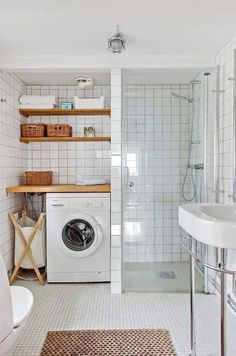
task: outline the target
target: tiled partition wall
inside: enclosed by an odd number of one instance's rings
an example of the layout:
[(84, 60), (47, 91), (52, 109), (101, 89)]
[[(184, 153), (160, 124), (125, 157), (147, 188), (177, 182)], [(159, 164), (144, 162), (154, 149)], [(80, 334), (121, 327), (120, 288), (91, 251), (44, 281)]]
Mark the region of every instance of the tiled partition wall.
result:
[[(56, 142), (54, 143), (32, 143), (28, 145), (28, 169), (37, 170), (51, 170), (55, 173), (53, 179), (55, 184), (74, 184), (77, 175), (82, 175), (89, 177), (101, 177), (110, 182), (110, 143), (108, 142)], [(61, 101), (72, 101), (75, 95), (81, 98), (87, 98), (105, 96), (105, 105), (110, 107), (110, 85), (96, 85), (91, 88), (81, 89), (77, 86), (67, 86), (63, 85), (57, 86), (45, 86), (27, 85), (27, 94), (46, 95), (56, 95), (58, 106)], [(59, 117), (54, 116), (50, 117), (34, 117), (27, 119), (30, 122), (57, 123), (68, 123), (72, 128), (73, 136), (83, 136), (83, 130), (84, 126), (91, 126), (95, 127), (97, 136), (110, 136), (110, 122), (111, 120), (109, 116), (63, 116)]]
[[(178, 223), (178, 206), (184, 203), (181, 193), (183, 179), (187, 162), (188, 150), (190, 142), (189, 119), (190, 107), (188, 102), (172, 96), (172, 92), (188, 97), (190, 94), (189, 85), (150, 85), (123, 85), (123, 92), (122, 142), (123, 146), (123, 188), (124, 258), (124, 262), (146, 262), (183, 261), (187, 260), (188, 256), (181, 246), (180, 239), (181, 233)], [(185, 191), (189, 196), (190, 188), (187, 180)]]
[(3, 101), (0, 102), (0, 252), (3, 256), (5, 262), (8, 269), (12, 269), (13, 263), (14, 233), (7, 213), (20, 209), (23, 206), (24, 202), (22, 194), (6, 194), (5, 190), (6, 186), (22, 184), (24, 173), (27, 167), (27, 146), (19, 142), (20, 130), (20, 125), (23, 120), (18, 111), (19, 103), (18, 99), (21, 94), (25, 92), (25, 84), (12, 74), (0, 72), (0, 97)]
[(122, 221), (121, 220), (121, 200), (122, 196), (121, 181), (121, 160), (122, 156), (121, 135), (121, 79), (122, 81), (121, 73), (121, 69), (117, 68), (113, 68), (111, 71), (111, 107), (112, 111), (111, 122), (111, 135), (112, 139), (111, 148), (111, 183), (112, 187), (111, 196), (111, 293), (121, 293), (122, 286), (121, 282), (122, 272), (122, 251), (121, 228)]

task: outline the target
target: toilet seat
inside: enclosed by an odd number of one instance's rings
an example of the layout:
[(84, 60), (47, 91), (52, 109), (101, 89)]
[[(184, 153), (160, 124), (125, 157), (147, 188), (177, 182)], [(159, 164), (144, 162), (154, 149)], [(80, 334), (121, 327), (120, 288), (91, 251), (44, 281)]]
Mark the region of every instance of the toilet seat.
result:
[(14, 347), (17, 341), (20, 337), (32, 309), (33, 305), (33, 294), (27, 289), (23, 287), (17, 286), (10, 287), (5, 264), (0, 253), (0, 302), (1, 300), (0, 307), (0, 356), (11, 356), (13, 352)]
[(16, 328), (24, 324), (24, 323), (27, 319), (31, 311), (33, 304), (33, 296), (31, 292), (27, 289), (23, 287), (17, 286), (11, 286), (10, 289), (11, 297), (12, 301), (13, 317), (13, 327)]

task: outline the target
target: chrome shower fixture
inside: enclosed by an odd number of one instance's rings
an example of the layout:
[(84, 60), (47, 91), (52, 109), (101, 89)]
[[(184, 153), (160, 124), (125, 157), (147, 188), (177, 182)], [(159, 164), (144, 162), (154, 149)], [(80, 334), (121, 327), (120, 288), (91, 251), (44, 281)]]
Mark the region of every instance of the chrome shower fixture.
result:
[(114, 55), (115, 54), (119, 54), (125, 49), (126, 41), (125, 39), (119, 31), (119, 27), (117, 25), (116, 29), (116, 33), (109, 39), (108, 40), (108, 49), (112, 51)]
[(182, 99), (186, 101), (188, 101), (188, 103), (192, 103), (193, 102), (193, 98), (183, 96), (173, 92), (172, 91), (171, 95), (177, 98)]
[(199, 163), (197, 164), (190, 164), (189, 163), (188, 168), (198, 170), (203, 170), (204, 168), (204, 164), (203, 163)]
[(194, 84), (201, 84), (201, 80), (193, 80), (189, 83)]

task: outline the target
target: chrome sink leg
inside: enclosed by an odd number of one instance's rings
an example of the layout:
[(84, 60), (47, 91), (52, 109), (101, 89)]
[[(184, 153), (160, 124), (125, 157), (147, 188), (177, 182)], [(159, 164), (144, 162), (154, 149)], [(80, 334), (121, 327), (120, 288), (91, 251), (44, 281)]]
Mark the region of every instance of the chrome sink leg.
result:
[[(191, 352), (189, 356), (196, 356), (196, 345), (195, 326), (195, 262), (194, 258), (191, 254), (190, 257), (190, 324), (191, 328), (190, 332), (191, 340)], [(190, 247), (194, 255), (195, 251), (195, 242), (191, 236), (190, 239)]]
[[(225, 273), (221, 272), (220, 274), (221, 290), (221, 338), (221, 356), (226, 356), (226, 309), (227, 305), (226, 290), (226, 277)], [(225, 268), (226, 262), (226, 250), (222, 248), (221, 251), (221, 261), (220, 266), (221, 268)]]

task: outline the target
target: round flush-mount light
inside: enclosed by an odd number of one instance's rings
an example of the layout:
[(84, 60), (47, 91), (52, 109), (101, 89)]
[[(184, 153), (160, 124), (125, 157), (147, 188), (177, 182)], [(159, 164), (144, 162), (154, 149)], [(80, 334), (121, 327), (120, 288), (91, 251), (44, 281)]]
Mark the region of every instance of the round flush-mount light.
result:
[(118, 27), (117, 25), (116, 33), (109, 39), (108, 40), (108, 49), (112, 51), (114, 55), (115, 54), (120, 54), (125, 48), (126, 42), (124, 38), (120, 32)]
[(83, 88), (87, 86), (92, 86), (93, 84), (93, 79), (91, 78), (86, 77), (82, 76), (78, 76), (74, 78), (74, 79), (77, 83), (79, 87)]

